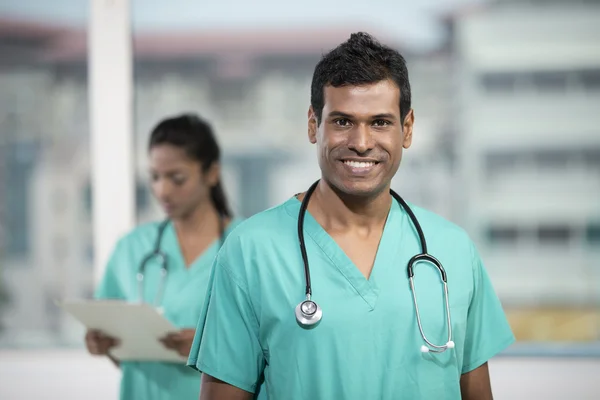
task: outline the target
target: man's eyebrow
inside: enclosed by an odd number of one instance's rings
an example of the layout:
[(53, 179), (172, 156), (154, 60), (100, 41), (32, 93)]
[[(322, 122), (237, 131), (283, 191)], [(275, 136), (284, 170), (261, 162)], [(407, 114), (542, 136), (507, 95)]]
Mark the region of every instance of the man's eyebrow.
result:
[(397, 119), (395, 115), (391, 113), (385, 113), (381, 114), (378, 114), (373, 116), (372, 118), (375, 119)]
[(353, 118), (353, 116), (349, 114), (339, 111), (333, 111), (328, 114), (328, 117), (339, 117), (349, 119)]
[[(353, 119), (354, 117), (353, 115), (340, 111), (336, 111), (334, 110), (328, 114), (328, 117), (331, 118), (333, 117), (349, 119)], [(379, 119), (386, 119), (395, 120), (398, 118), (392, 113), (380, 113), (382, 114), (377, 114), (370, 117), (374, 120)]]

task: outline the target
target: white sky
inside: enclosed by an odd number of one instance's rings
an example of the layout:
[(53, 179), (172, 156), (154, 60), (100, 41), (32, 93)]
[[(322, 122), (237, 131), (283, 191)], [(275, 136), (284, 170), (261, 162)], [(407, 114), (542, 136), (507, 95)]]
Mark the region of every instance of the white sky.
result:
[[(339, 7), (341, 0), (306, 0), (294, 3), (278, 0), (218, 0), (214, 1), (190, 0), (131, 0), (134, 30), (164, 30), (198, 28), (250, 28), (262, 26), (275, 27), (287, 27), (294, 26), (321, 27), (329, 25), (350, 25), (358, 28), (374, 26), (402, 38), (404, 42), (411, 42), (415, 45), (427, 47), (436, 43), (441, 37), (442, 32), (435, 19), (436, 13), (465, 4), (482, 2), (486, 0), (354, 0), (352, 6)], [(89, 2), (84, 0), (0, 0), (0, 15), (24, 17), (44, 21), (82, 26), (86, 24)]]

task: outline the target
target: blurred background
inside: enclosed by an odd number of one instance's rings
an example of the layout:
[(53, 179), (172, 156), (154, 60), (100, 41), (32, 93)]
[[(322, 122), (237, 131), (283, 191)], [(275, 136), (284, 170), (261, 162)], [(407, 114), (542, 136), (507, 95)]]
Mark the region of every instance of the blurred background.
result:
[[(154, 2), (139, 0), (54, 0), (50, 2), (0, 1), (0, 399), (38, 398), (109, 399), (117, 397), (118, 371), (107, 361), (89, 357), (83, 349), (83, 328), (54, 304), (57, 299), (90, 297), (100, 272), (94, 236), (101, 229), (93, 224), (91, 112), (89, 75), (90, 27), (98, 7), (126, 12), (132, 48), (132, 152), (136, 223), (162, 218), (147, 186), (146, 149), (150, 127), (168, 115), (194, 110), (213, 123), (224, 152), (224, 184), (237, 214), (246, 217), (277, 204), (308, 187), (320, 175), (314, 151), (305, 134), (312, 71), (321, 54), (345, 40), (352, 31), (365, 30), (403, 53), (408, 62), (416, 120), (414, 144), (406, 153), (393, 186), (408, 201), (431, 210), (464, 227), (476, 242), (517, 338), (517, 343), (491, 362), (496, 399), (595, 399), (600, 397), (600, 177), (600, 1), (585, 0), (444, 0), (375, 0), (343, 6), (335, 0), (310, 0), (290, 5), (272, 0), (202, 2), (187, 0)], [(110, 69), (111, 56), (95, 61)]]

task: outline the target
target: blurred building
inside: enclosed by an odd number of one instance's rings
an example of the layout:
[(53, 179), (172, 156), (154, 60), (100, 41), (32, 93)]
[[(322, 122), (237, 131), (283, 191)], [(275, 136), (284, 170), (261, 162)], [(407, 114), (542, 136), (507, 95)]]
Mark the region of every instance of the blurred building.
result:
[[(79, 233), (77, 229), (68, 232), (66, 237), (60, 237), (59, 230), (63, 227), (73, 227), (72, 221), (77, 215), (76, 204), (71, 203), (69, 189), (74, 185), (53, 173), (53, 163), (49, 161), (61, 140), (62, 154), (71, 152), (70, 157), (75, 157), (82, 132), (77, 130), (78, 116), (87, 119), (87, 114), (71, 109), (85, 104), (69, 94), (78, 92), (61, 80), (58, 68), (43, 61), (44, 52), (59, 35), (66, 34), (64, 29), (41, 24), (18, 21), (2, 20), (0, 26), (0, 173), (1, 244), (0, 265), (3, 288), (8, 291), (9, 301), (8, 308), (2, 311), (4, 334), (1, 341), (17, 345), (46, 345), (54, 341), (52, 335), (60, 331), (61, 321), (52, 316), (57, 314), (53, 301), (57, 283), (71, 287), (71, 282), (78, 279), (77, 271), (86, 271), (77, 257)], [(62, 281), (64, 269), (68, 269), (70, 279)], [(71, 179), (76, 180), (78, 169), (70, 171)], [(63, 200), (67, 209), (61, 208)], [(72, 293), (66, 290), (65, 295)]]
[[(1, 225), (6, 252), (2, 254), (2, 279), (10, 290), (11, 302), (4, 319), (8, 328), (0, 338), (0, 345), (78, 344), (82, 333), (77, 323), (60, 312), (53, 301), (62, 298), (89, 297), (92, 292), (92, 241), (87, 88), (86, 35), (79, 30), (56, 28), (19, 21), (0, 21), (0, 123), (3, 157), (0, 178), (0, 210), (11, 218)], [(188, 111), (197, 112), (213, 123), (224, 151), (224, 183), (236, 213), (247, 216), (271, 206), (306, 188), (320, 175), (316, 159), (316, 149), (307, 142), (306, 123), (313, 69), (321, 54), (346, 39), (352, 30), (344, 28), (306, 31), (240, 31), (139, 34), (134, 39), (135, 140), (138, 179), (137, 198), (138, 221), (161, 217), (146, 187), (146, 156), (148, 135), (153, 125), (166, 116)], [(424, 55), (406, 47), (401, 41), (373, 33), (383, 41), (402, 50), (408, 60), (417, 122), (413, 147), (404, 154), (403, 166), (393, 185), (407, 200), (453, 218), (452, 180), (452, 141), (444, 140), (453, 132), (448, 124), (451, 55), (445, 50)]]
[[(392, 185), (410, 202), (428, 208), (464, 226), (476, 242), (520, 340), (589, 340), (598, 338), (600, 212), (600, 46), (599, 1), (514, 1), (504, 0), (446, 16), (449, 40), (436, 51), (423, 53), (398, 39), (373, 31), (381, 40), (401, 50), (408, 62), (416, 119), (413, 146), (403, 154), (402, 166)], [(85, 31), (22, 21), (0, 19), (0, 284), (9, 289), (10, 303), (1, 318), (7, 329), (0, 334), (0, 346), (78, 344), (81, 332), (75, 322), (61, 314), (52, 301), (57, 299), (92, 295), (91, 187), (89, 182), (87, 56)], [(161, 217), (146, 186), (146, 148), (149, 131), (162, 117), (188, 111), (197, 112), (213, 123), (224, 151), (224, 183), (235, 212), (246, 217), (278, 203), (303, 190), (319, 176), (315, 149), (306, 138), (306, 120), (313, 69), (321, 54), (347, 38), (352, 29), (334, 28), (318, 30), (162, 32), (137, 34), (134, 39), (135, 144), (137, 171), (137, 217), (140, 222)]]
[[(554, 308), (587, 309), (598, 318), (600, 269), (600, 110), (600, 1), (497, 1), (488, 6), (456, 13), (448, 19), (455, 56), (457, 91), (460, 107), (456, 115), (456, 130), (460, 132), (457, 143), (462, 178), (461, 221), (478, 243), (496, 287), (506, 307)], [(568, 329), (572, 338), (597, 339), (598, 323), (579, 314), (562, 327), (554, 325), (552, 329)], [(540, 322), (547, 325), (556, 323), (556, 315)], [(549, 330), (543, 327), (537, 330), (542, 337)]]

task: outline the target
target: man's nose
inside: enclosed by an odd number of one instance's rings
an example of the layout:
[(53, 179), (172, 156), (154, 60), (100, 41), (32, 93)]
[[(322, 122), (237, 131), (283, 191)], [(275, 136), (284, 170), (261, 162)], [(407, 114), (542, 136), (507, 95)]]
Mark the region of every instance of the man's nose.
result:
[(369, 125), (365, 124), (359, 124), (351, 131), (348, 147), (358, 153), (365, 153), (374, 148), (374, 139)]

